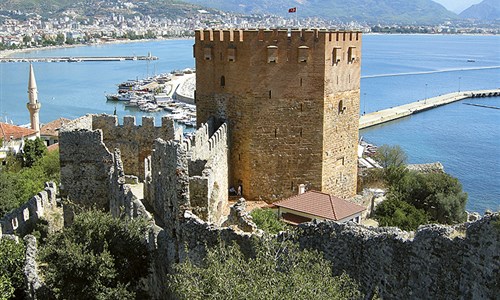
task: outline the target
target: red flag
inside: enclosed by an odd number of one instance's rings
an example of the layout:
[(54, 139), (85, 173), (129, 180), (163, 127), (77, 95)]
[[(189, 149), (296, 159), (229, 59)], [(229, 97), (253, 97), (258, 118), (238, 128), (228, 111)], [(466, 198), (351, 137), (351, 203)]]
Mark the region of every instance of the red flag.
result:
[(287, 11), (290, 13), (296, 13), (297, 8), (295, 7), (291, 8)]

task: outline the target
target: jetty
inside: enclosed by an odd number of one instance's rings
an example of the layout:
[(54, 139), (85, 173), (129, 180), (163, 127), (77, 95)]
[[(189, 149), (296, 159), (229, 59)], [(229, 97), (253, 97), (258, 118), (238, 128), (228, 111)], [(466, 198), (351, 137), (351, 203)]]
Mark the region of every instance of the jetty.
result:
[(363, 129), (402, 118), (430, 109), (465, 99), (481, 97), (493, 97), (500, 96), (500, 89), (495, 89), (491, 90), (482, 90), (458, 92), (451, 93), (421, 100), (403, 105), (366, 114), (360, 117), (359, 124), (359, 129)]
[(144, 56), (77, 56), (79, 57), (73, 56), (49, 57), (30, 57), (24, 58), (6, 57), (0, 58), (0, 62), (99, 62), (124, 61), (147, 60), (158, 60), (158, 57), (150, 55)]

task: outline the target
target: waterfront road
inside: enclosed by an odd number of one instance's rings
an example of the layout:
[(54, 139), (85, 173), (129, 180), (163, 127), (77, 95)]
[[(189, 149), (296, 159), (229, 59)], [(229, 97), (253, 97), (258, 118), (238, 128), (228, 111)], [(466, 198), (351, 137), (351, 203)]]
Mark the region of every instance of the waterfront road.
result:
[(359, 130), (387, 122), (388, 122), (411, 115), (416, 113), (461, 100), (469, 98), (480, 97), (489, 97), (500, 96), (500, 89), (495, 89), (493, 90), (481, 90), (457, 92), (421, 100), (407, 104), (366, 114), (360, 117), (359, 124)]

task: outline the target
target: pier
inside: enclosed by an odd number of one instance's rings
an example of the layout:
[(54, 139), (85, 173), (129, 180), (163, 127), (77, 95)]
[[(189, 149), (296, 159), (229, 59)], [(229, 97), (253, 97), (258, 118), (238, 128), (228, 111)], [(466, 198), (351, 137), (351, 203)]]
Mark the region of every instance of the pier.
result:
[(500, 96), (500, 89), (494, 89), (492, 90), (482, 90), (458, 92), (443, 95), (426, 99), (379, 111), (366, 114), (360, 117), (359, 124), (359, 130), (398, 119), (430, 109), (465, 99), (469, 98), (484, 97), (493, 97)]
[(0, 58), (0, 62), (98, 62), (121, 61), (149, 60), (158, 60), (158, 57), (150, 55), (145, 56), (100, 56), (102, 57), (94, 56), (86, 56), (78, 57), (74, 56), (52, 57), (34, 57), (24, 58), (6, 57)]

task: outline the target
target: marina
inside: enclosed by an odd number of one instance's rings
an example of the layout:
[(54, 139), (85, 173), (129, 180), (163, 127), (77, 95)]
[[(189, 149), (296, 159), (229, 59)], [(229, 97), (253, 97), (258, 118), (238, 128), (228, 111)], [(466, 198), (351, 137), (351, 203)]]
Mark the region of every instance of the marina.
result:
[(175, 71), (150, 77), (144, 79), (128, 80), (119, 84), (118, 89), (116, 94), (105, 94), (107, 101), (123, 102), (126, 110), (138, 110), (148, 113), (166, 111), (165, 116), (169, 117), (175, 121), (188, 127), (196, 127), (196, 106), (185, 99), (191, 99), (187, 96), (178, 94), (181, 86), (191, 79), (194, 79), (194, 71), (190, 69), (186, 69), (182, 71)]

